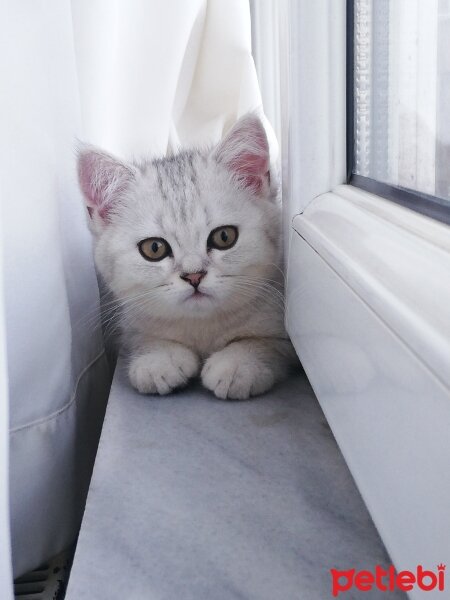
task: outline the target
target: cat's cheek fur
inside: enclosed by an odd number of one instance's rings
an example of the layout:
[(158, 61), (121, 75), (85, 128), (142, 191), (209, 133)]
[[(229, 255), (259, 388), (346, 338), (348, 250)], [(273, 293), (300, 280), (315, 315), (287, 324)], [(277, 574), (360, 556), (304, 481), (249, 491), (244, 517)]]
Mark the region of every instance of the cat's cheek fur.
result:
[(166, 341), (160, 341), (147, 348), (146, 353), (133, 357), (130, 362), (128, 372), (131, 384), (142, 394), (167, 394), (177, 388), (185, 386), (191, 378), (198, 374), (200, 367), (200, 359), (192, 350), (180, 344)]
[(287, 357), (292, 353), (290, 343), (286, 340), (264, 340), (256, 338), (231, 343), (223, 349), (212, 354), (206, 361), (202, 370), (201, 377), (203, 385), (221, 399), (244, 400), (267, 391), (278, 381), (284, 378), (287, 374), (290, 362)]

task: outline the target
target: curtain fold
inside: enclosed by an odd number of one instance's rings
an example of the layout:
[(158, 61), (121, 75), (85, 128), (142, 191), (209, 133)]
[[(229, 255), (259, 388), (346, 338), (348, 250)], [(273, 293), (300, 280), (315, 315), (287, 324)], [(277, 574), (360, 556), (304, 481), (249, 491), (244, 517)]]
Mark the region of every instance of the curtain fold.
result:
[[(3, 211), (2, 236), (6, 341), (9, 380), (11, 533), (14, 571), (16, 576), (36, 566), (74, 541), (79, 526), (111, 376), (105, 356), (100, 323), (99, 295), (84, 207), (76, 182), (75, 147), (77, 138), (98, 145), (122, 157), (170, 153), (185, 145), (215, 144), (238, 117), (252, 109), (262, 114), (261, 99), (251, 52), (249, 4), (244, 0), (25, 0), (7, 0), (0, 5), (1, 70), (0, 118), (2, 137), (0, 148), (1, 199)], [(276, 143), (269, 126), (268, 131), (276, 160)]]
[(99, 297), (92, 257), (91, 241), (76, 179), (74, 149), (75, 137), (82, 135), (70, 2), (62, 0), (20, 0), (2, 5), (0, 70), (1, 76), (0, 113), (2, 137), (0, 147), (0, 175), (1, 179), (3, 268), (7, 358), (9, 382), (11, 539), (15, 576), (37, 566), (72, 542), (77, 534), (86, 489), (108, 390), (109, 374), (104, 354), (99, 315)]
[[(72, 7), (75, 46), (84, 135), (87, 140), (123, 157), (173, 152), (182, 146), (216, 143), (239, 116), (251, 110), (262, 112), (262, 103), (251, 50), (251, 30), (249, 4), (246, 0), (131, 0), (72, 0)], [(267, 123), (275, 160), (277, 144), (271, 129)]]

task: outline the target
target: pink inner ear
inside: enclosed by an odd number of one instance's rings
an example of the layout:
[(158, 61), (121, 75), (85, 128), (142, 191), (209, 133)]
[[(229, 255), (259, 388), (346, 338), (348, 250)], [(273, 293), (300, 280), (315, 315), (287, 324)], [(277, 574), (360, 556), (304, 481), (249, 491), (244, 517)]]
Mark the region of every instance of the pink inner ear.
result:
[(94, 152), (87, 152), (79, 155), (78, 170), (80, 186), (83, 193), (87, 201), (89, 214), (92, 215), (93, 207), (98, 207), (101, 203), (101, 187), (98, 180), (97, 171), (100, 170), (100, 164), (99, 155)]
[(237, 175), (238, 180), (253, 192), (257, 194), (263, 190), (264, 183), (269, 181), (268, 175), (270, 166), (270, 160), (268, 142), (264, 128), (259, 118), (253, 115), (248, 115), (239, 121), (218, 147), (216, 155), (219, 161), (224, 163), (232, 171)]
[(91, 219), (95, 212), (105, 221), (109, 211), (114, 202), (125, 188), (132, 176), (130, 169), (125, 165), (108, 154), (93, 150), (89, 150), (79, 154), (78, 170), (80, 186), (85, 197), (88, 211)]
[(269, 164), (268, 157), (266, 157), (249, 153), (244, 153), (236, 157), (235, 161), (230, 165), (233, 171), (235, 171), (239, 179), (243, 182), (246, 187), (250, 188), (257, 193), (261, 191), (263, 186), (264, 177), (268, 176), (269, 170)]

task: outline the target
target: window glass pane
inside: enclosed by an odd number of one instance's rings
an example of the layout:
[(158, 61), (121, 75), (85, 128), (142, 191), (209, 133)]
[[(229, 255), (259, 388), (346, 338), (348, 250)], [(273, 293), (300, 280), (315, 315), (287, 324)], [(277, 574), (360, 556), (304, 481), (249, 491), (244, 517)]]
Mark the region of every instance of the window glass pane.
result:
[(355, 0), (354, 18), (355, 24), (354, 40), (355, 56), (354, 88), (355, 110), (355, 146), (354, 173), (394, 185), (412, 189), (450, 201), (450, 0)]

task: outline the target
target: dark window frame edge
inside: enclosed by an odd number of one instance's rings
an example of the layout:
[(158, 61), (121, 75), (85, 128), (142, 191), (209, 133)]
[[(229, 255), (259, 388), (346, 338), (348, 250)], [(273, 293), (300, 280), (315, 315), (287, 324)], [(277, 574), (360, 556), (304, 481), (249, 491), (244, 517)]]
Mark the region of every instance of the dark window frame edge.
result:
[(354, 70), (355, 66), (354, 47), (354, 6), (355, 0), (347, 0), (346, 5), (346, 143), (346, 166), (347, 184), (374, 194), (450, 226), (450, 206), (444, 199), (406, 188), (390, 184), (353, 173), (354, 161), (355, 134), (354, 129), (354, 110), (355, 106), (354, 93)]

